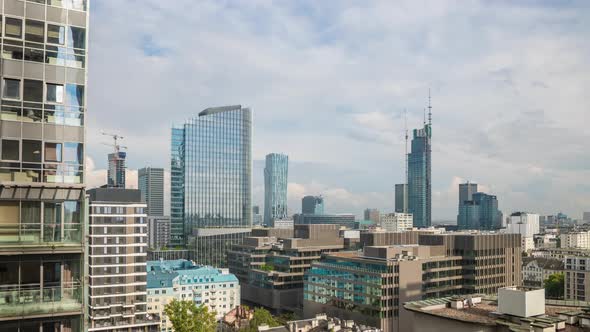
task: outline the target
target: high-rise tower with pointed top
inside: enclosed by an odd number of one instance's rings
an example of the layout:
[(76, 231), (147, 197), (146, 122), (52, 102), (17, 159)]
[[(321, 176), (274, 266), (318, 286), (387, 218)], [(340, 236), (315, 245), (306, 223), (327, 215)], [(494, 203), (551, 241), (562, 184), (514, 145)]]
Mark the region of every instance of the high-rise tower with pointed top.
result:
[(408, 160), (407, 164), (408, 170), (407, 180), (408, 186), (408, 212), (413, 214), (413, 223), (414, 227), (429, 227), (432, 223), (432, 191), (431, 168), (432, 164), (431, 160), (432, 118), (432, 109), (430, 99), (430, 92), (429, 92), (428, 115), (428, 123), (424, 118), (424, 124), (423, 128), (413, 129), (413, 137), (411, 143), (411, 151), (408, 155)]

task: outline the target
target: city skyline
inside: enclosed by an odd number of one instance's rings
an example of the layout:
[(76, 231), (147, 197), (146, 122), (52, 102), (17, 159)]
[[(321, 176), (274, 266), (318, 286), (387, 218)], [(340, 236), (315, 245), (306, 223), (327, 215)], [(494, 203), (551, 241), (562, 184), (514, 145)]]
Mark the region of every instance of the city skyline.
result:
[[(117, 69), (128, 74), (120, 82), (95, 93), (91, 107), (119, 114), (126, 101), (119, 106), (121, 85), (138, 84), (157, 101), (126, 108), (135, 124), (123, 120), (121, 126), (106, 123), (103, 116), (91, 115), (88, 132), (89, 138), (88, 156), (94, 161), (96, 174), (106, 167), (104, 158), (107, 148), (97, 145), (99, 127), (124, 134), (129, 148), (128, 166), (133, 170), (146, 164), (167, 168), (166, 129), (210, 105), (240, 103), (254, 108), (253, 175), (253, 203), (262, 206), (263, 186), (260, 162), (268, 152), (283, 151), (290, 156), (289, 206), (296, 207), (299, 199), (306, 194), (322, 194), (329, 201), (329, 212), (361, 214), (367, 206), (393, 212), (393, 184), (403, 182), (403, 109), (408, 108), (408, 128), (416, 128), (421, 123), (428, 87), (432, 88), (436, 128), (433, 156), (433, 220), (456, 220), (457, 184), (469, 179), (486, 186), (501, 199), (504, 214), (523, 209), (549, 215), (561, 210), (579, 219), (589, 198), (587, 160), (579, 155), (589, 134), (582, 124), (586, 107), (580, 87), (587, 76), (587, 46), (578, 40), (587, 26), (577, 24), (585, 3), (566, 7), (475, 3), (464, 9), (441, 3), (422, 12), (405, 3), (394, 9), (384, 2), (357, 8), (305, 3), (299, 9), (285, 5), (260, 5), (260, 13), (282, 15), (290, 26), (301, 26), (301, 31), (286, 32), (277, 27), (285, 26), (271, 15), (264, 19), (254, 15), (253, 5), (238, 3), (235, 8), (225, 8), (218, 4), (193, 4), (186, 12), (203, 11), (203, 22), (192, 22), (176, 8), (150, 2), (140, 9), (149, 18), (130, 23), (110, 9), (119, 2), (101, 1), (96, 7), (93, 25), (98, 56), (92, 58), (90, 84), (101, 85)], [(198, 105), (175, 101), (175, 111), (168, 112), (165, 120), (152, 116), (169, 97), (165, 91), (153, 91), (137, 80), (152, 81), (147, 74), (113, 64), (113, 54), (130, 54), (142, 64), (152, 66), (159, 76), (174, 62), (193, 74), (180, 79), (200, 96)], [(190, 36), (176, 29), (173, 38), (151, 29), (174, 17), (198, 31), (203, 23), (211, 33), (224, 37), (214, 42), (206, 35)], [(226, 79), (224, 66), (217, 66), (218, 62), (227, 63), (243, 78), (255, 80), (249, 87), (218, 89), (218, 84)], [(188, 51), (181, 48), (183, 37), (210, 46), (195, 62), (187, 62)], [(267, 65), (247, 57), (227, 57), (232, 44), (242, 46), (254, 54), (267, 53)], [(105, 44), (112, 29), (124, 30), (130, 31), (108, 49)], [(282, 63), (297, 69), (287, 83), (278, 73)], [(372, 27), (363, 27), (354, 20), (376, 14)], [(236, 18), (229, 14), (234, 12), (246, 28), (239, 32), (229, 24)], [(259, 43), (273, 37), (285, 40), (275, 47)], [(350, 47), (366, 40), (364, 53), (352, 52)], [(455, 36), (474, 42), (468, 49), (455, 42)], [(481, 23), (475, 29), (462, 29), (472, 19)], [(180, 87), (175, 90), (181, 100), (190, 93)], [(331, 64), (324, 70), (325, 53), (333, 55)], [(173, 70), (164, 76), (167, 81), (181, 76)], [(411, 24), (419, 33), (401, 32)], [(393, 24), (399, 13), (412, 13)], [(271, 80), (278, 80), (271, 90), (264, 89)], [(312, 109), (314, 123), (304, 120)], [(520, 56), (511, 57), (515, 47), (521, 49)], [(219, 24), (206, 20), (212, 16), (219, 17)], [(344, 82), (349, 85), (329, 85), (328, 81)], [(284, 93), (276, 90), (280, 85), (292, 92)], [(392, 45), (383, 50), (381, 42), (386, 40)], [(341, 163), (341, 155), (347, 155), (349, 162)], [(331, 30), (320, 30), (321, 25), (330, 26)], [(568, 193), (575, 193), (574, 199), (566, 199)], [(297, 40), (309, 40), (297, 47)], [(307, 39), (311, 33), (320, 37)], [(204, 78), (214, 83), (208, 87)]]

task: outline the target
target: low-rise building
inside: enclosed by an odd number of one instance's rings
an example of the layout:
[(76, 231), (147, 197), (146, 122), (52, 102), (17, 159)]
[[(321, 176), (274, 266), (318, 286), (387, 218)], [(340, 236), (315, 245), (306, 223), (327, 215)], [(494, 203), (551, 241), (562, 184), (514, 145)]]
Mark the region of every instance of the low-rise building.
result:
[(303, 280), (304, 272), (311, 267), (312, 263), (320, 259), (322, 253), (335, 252), (344, 249), (344, 239), (339, 236), (340, 225), (295, 225), (293, 229), (253, 229), (253, 236), (246, 238), (242, 244), (234, 245), (228, 254), (230, 272), (234, 273), (241, 283), (242, 300), (257, 306), (263, 306), (275, 312), (284, 310), (295, 311), (300, 311), (302, 304)]
[(397, 232), (402, 231), (411, 230), (413, 226), (413, 219), (412, 214), (408, 213), (389, 213), (381, 215), (380, 221), (381, 228), (387, 231), (392, 232)]
[(551, 275), (557, 273), (564, 273), (564, 267), (563, 260), (540, 257), (525, 257), (523, 260), (522, 274), (523, 285), (533, 287), (543, 287), (543, 282)]
[(330, 224), (337, 225), (353, 229), (355, 228), (355, 215), (351, 214), (311, 214), (303, 213), (301, 214), (295, 214), (293, 218), (295, 224)]
[[(518, 287), (508, 287), (499, 290), (497, 297), (482, 297), (481, 295), (457, 296), (433, 299), (426, 301), (413, 301), (404, 304), (404, 308), (408, 311), (408, 319), (411, 323), (411, 328), (404, 331), (411, 332), (443, 331), (464, 332), (487, 332), (526, 331), (543, 332), (552, 331), (579, 332), (586, 331), (582, 321), (583, 317), (589, 317), (579, 308), (571, 307), (564, 301), (557, 301), (545, 304), (544, 289), (534, 289)], [(572, 315), (573, 311), (577, 312)]]
[(381, 328), (386, 332), (408, 331), (411, 327), (401, 307), (403, 302), (461, 294), (481, 293), (494, 294), (499, 288), (511, 285), (519, 285), (521, 281), (520, 237), (516, 234), (479, 233), (473, 234), (459, 234), (419, 235), (419, 244), (390, 246), (365, 246), (363, 252), (344, 252), (324, 254), (322, 260), (313, 264), (311, 269), (306, 273), (304, 293), (304, 317), (309, 317), (316, 312), (324, 312), (334, 316)]
[(192, 301), (198, 306), (203, 305), (215, 313), (218, 320), (235, 308), (240, 305), (240, 286), (237, 278), (225, 269), (219, 269), (208, 266), (200, 266), (186, 260), (177, 260), (173, 261), (148, 261), (147, 288), (147, 309), (149, 313), (159, 315), (161, 322), (161, 332), (172, 332), (172, 326), (164, 311), (165, 305), (173, 300)]
[(338, 317), (330, 317), (324, 313), (318, 313), (312, 318), (300, 320), (288, 321), (285, 326), (271, 327), (267, 325), (262, 325), (258, 327), (258, 332), (328, 332), (381, 332), (382, 330), (377, 328), (364, 325), (358, 325), (354, 320), (345, 320)]

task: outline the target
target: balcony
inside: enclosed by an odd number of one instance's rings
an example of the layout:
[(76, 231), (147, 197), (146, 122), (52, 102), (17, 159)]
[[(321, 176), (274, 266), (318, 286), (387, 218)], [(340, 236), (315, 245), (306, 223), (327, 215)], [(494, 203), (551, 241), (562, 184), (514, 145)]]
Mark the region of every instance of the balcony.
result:
[(79, 247), (81, 252), (82, 242), (82, 225), (78, 223), (64, 224), (46, 224), (42, 225), (39, 223), (4, 223), (0, 225), (0, 246), (8, 250), (12, 247), (17, 247), (19, 250), (24, 248), (53, 247)]
[(81, 285), (67, 288), (61, 287), (28, 290), (18, 289), (4, 289), (0, 290), (0, 318), (8, 317), (23, 318), (28, 316), (51, 315), (63, 313), (83, 313), (83, 308), (82, 303), (83, 289)]

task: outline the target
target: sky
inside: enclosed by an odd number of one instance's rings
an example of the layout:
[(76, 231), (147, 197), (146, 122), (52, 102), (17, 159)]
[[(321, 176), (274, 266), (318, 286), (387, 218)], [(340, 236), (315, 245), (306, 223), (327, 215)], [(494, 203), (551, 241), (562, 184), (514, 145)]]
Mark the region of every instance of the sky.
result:
[(433, 221), (456, 220), (459, 184), (467, 180), (480, 184), (480, 190), (496, 195), (504, 215), (519, 210), (551, 215), (560, 211), (579, 219), (583, 211), (590, 211), (590, 42), (590, 1), (386, 1), (140, 0), (101, 0), (91, 2), (87, 130), (88, 186), (105, 183), (109, 137), (100, 135), (102, 130), (124, 136), (123, 144), (128, 147), (128, 187), (136, 187), (137, 169), (147, 166), (170, 168), (170, 127), (194, 116), (207, 107), (238, 104), (253, 109), (253, 204), (263, 206), (263, 156), (277, 151), (289, 155), (288, 205), (293, 213), (300, 211), (302, 195), (323, 194), (328, 213), (353, 213), (360, 216), (365, 208), (377, 208), (386, 213), (394, 210), (394, 184), (404, 182), (404, 110), (410, 130), (421, 126), (430, 88), (432, 99), (433, 125)]

